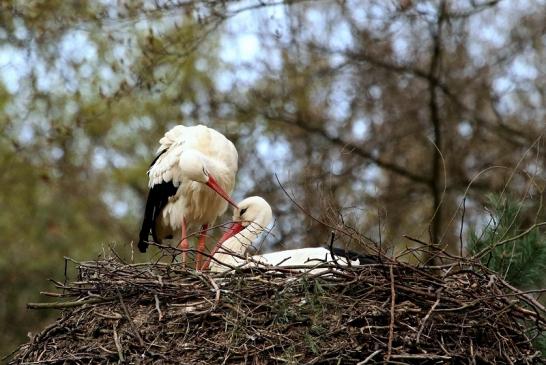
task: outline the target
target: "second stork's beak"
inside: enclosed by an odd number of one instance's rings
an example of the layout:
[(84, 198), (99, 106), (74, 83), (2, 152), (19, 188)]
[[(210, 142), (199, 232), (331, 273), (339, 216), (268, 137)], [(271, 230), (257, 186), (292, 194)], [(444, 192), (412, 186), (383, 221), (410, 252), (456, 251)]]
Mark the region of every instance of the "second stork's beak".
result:
[(238, 208), (237, 205), (226, 191), (221, 187), (213, 176), (209, 175), (208, 183), (207, 181), (206, 185), (212, 189), (224, 199), (231, 205), (236, 208)]
[(220, 239), (217, 244), (218, 247), (224, 242), (228, 239), (240, 232), (243, 228), (243, 226), (241, 222), (234, 222), (228, 230), (224, 233)]
[(223, 242), (232, 237), (238, 233), (243, 229), (243, 226), (241, 222), (234, 222), (228, 230), (226, 231), (215, 245), (210, 253), (210, 257), (206, 260), (205, 264), (202, 266), (202, 270), (205, 270), (209, 268), (212, 258), (220, 248), (221, 247)]

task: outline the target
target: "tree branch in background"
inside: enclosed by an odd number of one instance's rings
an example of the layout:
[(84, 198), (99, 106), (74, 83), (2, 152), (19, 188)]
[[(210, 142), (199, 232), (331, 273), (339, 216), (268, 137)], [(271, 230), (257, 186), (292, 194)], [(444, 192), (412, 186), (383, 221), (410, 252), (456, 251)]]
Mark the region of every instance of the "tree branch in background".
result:
[(442, 39), (442, 29), (445, 18), (446, 10), (446, 2), (442, 1), (439, 6), (439, 12), (436, 29), (432, 30), (433, 47), (430, 64), (428, 81), (429, 101), (430, 121), (433, 127), (434, 149), (432, 155), (432, 173), (430, 186), (433, 199), (431, 230), (431, 242), (433, 248), (439, 244), (438, 240), (441, 232), (443, 215), (440, 186), (442, 178), (441, 173), (442, 133), (441, 117), (439, 111), (439, 106), (436, 83), (431, 80), (439, 79), (441, 63)]
[(426, 185), (430, 185), (430, 179), (425, 176), (417, 174), (393, 163), (379, 158), (373, 155), (373, 153), (365, 149), (361, 146), (352, 142), (347, 141), (337, 136), (330, 135), (327, 131), (322, 128), (313, 126), (299, 118), (285, 115), (281, 116), (275, 115), (264, 115), (269, 121), (274, 122), (284, 123), (310, 133), (318, 135), (322, 137), (331, 143), (342, 148), (347, 149), (359, 156), (377, 165), (377, 166), (417, 183)]

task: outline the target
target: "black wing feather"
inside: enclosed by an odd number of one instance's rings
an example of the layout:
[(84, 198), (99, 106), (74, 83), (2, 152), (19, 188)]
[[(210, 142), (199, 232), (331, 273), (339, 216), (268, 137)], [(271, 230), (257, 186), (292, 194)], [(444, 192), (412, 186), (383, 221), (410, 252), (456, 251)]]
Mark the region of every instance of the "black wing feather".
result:
[(168, 149), (169, 148), (166, 148), (159, 152), (159, 153), (154, 159), (151, 163), (150, 166), (151, 167), (156, 163), (160, 156), (164, 154)]
[(175, 195), (178, 188), (174, 186), (173, 181), (157, 184), (151, 187), (148, 196), (142, 225), (139, 237), (138, 247), (141, 252), (146, 252), (148, 245), (148, 238), (151, 230), (154, 242), (159, 242), (156, 231), (155, 226), (156, 219), (159, 217), (162, 210), (168, 202), (170, 196)]
[(331, 247), (331, 251), (335, 256), (347, 258), (353, 261), (358, 259), (360, 265), (372, 264), (376, 264), (381, 263), (376, 257), (355, 252), (335, 247)]
[[(178, 188), (174, 185), (172, 181), (164, 182), (152, 186), (149, 191), (145, 209), (144, 216), (139, 236), (139, 241), (138, 245), (140, 252), (146, 252), (148, 246), (147, 242), (151, 231), (154, 242), (158, 242), (158, 240), (155, 223), (165, 205), (167, 204), (170, 197), (176, 194)], [(168, 150), (166, 148), (157, 155), (150, 166), (153, 166), (160, 156)]]

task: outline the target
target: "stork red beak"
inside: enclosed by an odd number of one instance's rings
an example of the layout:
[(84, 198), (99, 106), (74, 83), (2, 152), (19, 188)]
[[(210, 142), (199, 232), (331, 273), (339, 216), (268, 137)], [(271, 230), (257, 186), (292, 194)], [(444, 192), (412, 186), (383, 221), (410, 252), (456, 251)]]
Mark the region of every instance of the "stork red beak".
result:
[(243, 228), (243, 226), (241, 222), (236, 222), (231, 225), (231, 226), (223, 235), (216, 244), (212, 250), (210, 254), (210, 256), (202, 267), (202, 270), (207, 270), (211, 262), (213, 256), (214, 256), (221, 246), (223, 242), (240, 232)]
[(238, 208), (237, 205), (232, 199), (229, 194), (225, 192), (225, 190), (221, 187), (213, 176), (209, 175), (209, 179), (206, 185), (212, 189), (224, 199), (231, 205), (236, 208)]
[[(231, 226), (222, 236), (218, 242), (216, 246), (220, 247), (223, 242), (240, 232), (243, 228), (243, 226), (241, 222), (236, 222), (231, 225)], [(215, 253), (213, 251), (212, 255)]]

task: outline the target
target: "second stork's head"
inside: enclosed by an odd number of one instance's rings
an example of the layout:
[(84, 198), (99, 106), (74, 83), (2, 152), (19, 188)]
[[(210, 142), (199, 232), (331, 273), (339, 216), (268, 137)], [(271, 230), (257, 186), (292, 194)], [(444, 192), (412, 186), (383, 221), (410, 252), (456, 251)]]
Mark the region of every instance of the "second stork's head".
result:
[(239, 264), (237, 258), (225, 252), (217, 252), (221, 249), (227, 249), (227, 252), (236, 253), (242, 256), (246, 250), (252, 243), (266, 228), (270, 223), (272, 219), (272, 211), (270, 205), (261, 197), (254, 196), (245, 199), (238, 204), (239, 207), (234, 209), (233, 223), (220, 239), (213, 250), (211, 254), (215, 259), (214, 263), (210, 257), (204, 267), (207, 268), (210, 266), (213, 271), (223, 271), (221, 263)]
[(235, 235), (245, 228), (252, 228), (254, 234), (258, 235), (272, 222), (272, 210), (270, 205), (263, 198), (256, 196), (246, 198), (239, 203), (237, 208), (234, 209), (233, 222), (234, 222), (230, 229), (223, 235), (219, 242), (223, 242)]
[[(198, 151), (189, 149), (183, 152), (181, 157), (179, 160), (179, 165), (182, 176), (190, 180), (198, 182), (206, 185), (213, 190), (235, 208), (237, 208), (237, 205), (231, 197), (218, 182), (209, 169), (212, 162), (208, 158)], [(218, 173), (222, 173), (220, 170)]]

